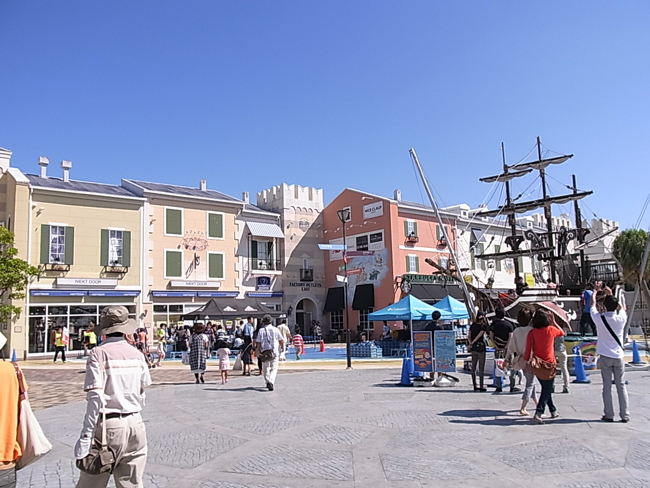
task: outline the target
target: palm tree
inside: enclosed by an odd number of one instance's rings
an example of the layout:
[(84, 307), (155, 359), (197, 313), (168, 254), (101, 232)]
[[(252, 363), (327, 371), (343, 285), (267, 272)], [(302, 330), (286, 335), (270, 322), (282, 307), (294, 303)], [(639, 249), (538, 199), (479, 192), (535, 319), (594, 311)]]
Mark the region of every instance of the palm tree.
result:
[[(615, 240), (613, 247), (613, 254), (623, 271), (623, 279), (625, 283), (633, 287), (638, 283), (641, 263), (648, 237), (647, 231), (639, 229), (629, 229), (622, 232)], [(644, 274), (646, 280), (650, 277), (650, 259)]]

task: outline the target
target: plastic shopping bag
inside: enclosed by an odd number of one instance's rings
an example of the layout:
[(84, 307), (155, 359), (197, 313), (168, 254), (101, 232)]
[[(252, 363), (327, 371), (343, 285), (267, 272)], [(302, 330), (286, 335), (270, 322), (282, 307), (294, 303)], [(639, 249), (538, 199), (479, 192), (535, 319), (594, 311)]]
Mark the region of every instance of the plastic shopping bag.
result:
[(183, 351), (182, 354), (182, 364), (185, 365), (189, 365), (190, 363), (190, 358), (189, 351)]

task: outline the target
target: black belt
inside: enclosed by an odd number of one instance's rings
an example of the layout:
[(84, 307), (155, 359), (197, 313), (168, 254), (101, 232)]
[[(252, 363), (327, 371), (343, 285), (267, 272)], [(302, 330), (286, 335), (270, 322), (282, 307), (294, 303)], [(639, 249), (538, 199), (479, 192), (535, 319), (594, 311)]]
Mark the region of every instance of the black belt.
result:
[(137, 412), (133, 412), (129, 413), (107, 413), (105, 417), (107, 418), (105, 419), (125, 418), (135, 414)]

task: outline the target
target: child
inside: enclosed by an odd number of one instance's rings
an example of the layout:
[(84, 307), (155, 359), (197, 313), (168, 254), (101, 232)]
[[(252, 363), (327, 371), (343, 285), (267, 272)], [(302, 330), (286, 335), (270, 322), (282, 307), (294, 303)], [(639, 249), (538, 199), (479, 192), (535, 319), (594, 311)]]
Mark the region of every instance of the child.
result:
[(227, 346), (225, 342), (219, 341), (217, 344), (217, 350), (216, 352), (219, 358), (219, 366), (222, 380), (222, 384), (228, 383), (228, 371), (230, 367), (230, 361), (229, 356), (231, 351)]

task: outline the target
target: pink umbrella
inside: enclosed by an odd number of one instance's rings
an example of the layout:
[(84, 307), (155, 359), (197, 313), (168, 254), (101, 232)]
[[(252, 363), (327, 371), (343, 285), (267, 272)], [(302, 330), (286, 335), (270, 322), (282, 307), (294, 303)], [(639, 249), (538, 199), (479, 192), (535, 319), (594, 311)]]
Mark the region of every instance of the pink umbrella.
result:
[(566, 311), (554, 302), (542, 302), (534, 304), (541, 308), (544, 308), (551, 311), (559, 322), (558, 325), (566, 327), (570, 326), (569, 320)]

